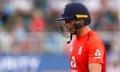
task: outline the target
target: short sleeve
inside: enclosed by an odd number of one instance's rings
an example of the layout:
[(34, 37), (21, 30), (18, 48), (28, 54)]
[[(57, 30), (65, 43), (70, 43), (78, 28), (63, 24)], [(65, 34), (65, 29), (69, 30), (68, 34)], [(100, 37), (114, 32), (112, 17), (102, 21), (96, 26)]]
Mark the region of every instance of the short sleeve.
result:
[(91, 63), (101, 63), (102, 64), (103, 63), (104, 53), (104, 45), (102, 41), (98, 39), (94, 39), (90, 41), (89, 44), (89, 45), (88, 49), (89, 47), (88, 52), (88, 57), (89, 55), (88, 59), (88, 63), (90, 64)]

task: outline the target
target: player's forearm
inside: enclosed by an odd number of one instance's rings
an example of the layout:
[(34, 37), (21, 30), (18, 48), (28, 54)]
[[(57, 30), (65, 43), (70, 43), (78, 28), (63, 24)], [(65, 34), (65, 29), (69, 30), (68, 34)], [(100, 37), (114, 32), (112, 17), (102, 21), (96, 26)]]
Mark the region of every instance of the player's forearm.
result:
[(89, 72), (102, 72), (102, 65), (100, 64), (89, 64)]

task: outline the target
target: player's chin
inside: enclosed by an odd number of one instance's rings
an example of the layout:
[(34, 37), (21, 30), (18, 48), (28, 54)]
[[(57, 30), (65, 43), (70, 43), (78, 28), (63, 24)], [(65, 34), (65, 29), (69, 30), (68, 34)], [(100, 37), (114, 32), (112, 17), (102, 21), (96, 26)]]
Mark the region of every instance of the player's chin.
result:
[(72, 34), (76, 33), (75, 32), (75, 30), (70, 30), (69, 32)]

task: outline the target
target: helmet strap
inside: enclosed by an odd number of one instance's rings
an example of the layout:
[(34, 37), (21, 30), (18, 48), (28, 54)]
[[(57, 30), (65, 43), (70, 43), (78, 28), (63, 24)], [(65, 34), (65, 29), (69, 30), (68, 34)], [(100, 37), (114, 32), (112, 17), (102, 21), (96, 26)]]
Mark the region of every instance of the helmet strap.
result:
[(74, 34), (70, 34), (70, 39), (71, 40), (67, 41), (67, 44), (71, 43), (72, 39), (72, 35)]

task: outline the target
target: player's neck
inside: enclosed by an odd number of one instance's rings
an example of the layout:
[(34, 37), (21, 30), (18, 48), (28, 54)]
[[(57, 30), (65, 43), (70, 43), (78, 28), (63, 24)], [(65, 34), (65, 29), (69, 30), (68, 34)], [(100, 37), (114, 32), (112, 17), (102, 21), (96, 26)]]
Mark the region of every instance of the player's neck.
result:
[(84, 27), (78, 30), (77, 32), (77, 36), (82, 36), (89, 32), (91, 30), (88, 26), (84, 26)]

